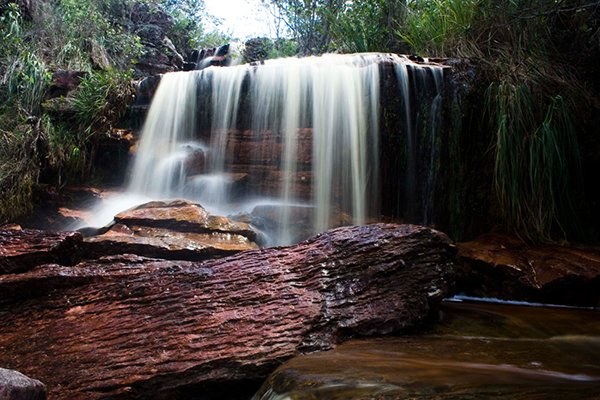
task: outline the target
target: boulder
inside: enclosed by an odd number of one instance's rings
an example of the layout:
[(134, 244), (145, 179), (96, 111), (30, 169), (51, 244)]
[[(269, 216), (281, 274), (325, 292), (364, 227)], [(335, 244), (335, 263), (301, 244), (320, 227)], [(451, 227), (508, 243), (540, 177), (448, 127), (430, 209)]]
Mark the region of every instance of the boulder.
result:
[(493, 297), (558, 304), (585, 306), (596, 306), (600, 304), (600, 249), (570, 246), (548, 245), (529, 245), (517, 237), (499, 234), (486, 234), (468, 242), (457, 244), (461, 265), (457, 291), (470, 295), (486, 297)]
[(351, 337), (390, 334), (412, 329), (424, 321), (448, 293), (453, 277), (454, 247), (444, 234), (425, 227), (406, 225), (379, 224), (361, 227), (344, 227), (324, 233), (295, 246), (243, 252), (223, 259), (201, 262), (151, 260), (131, 255), (105, 258), (71, 267), (48, 265), (23, 274), (0, 276), (0, 365), (7, 364), (41, 378), (48, 386), (49, 396), (54, 399), (182, 399), (186, 398), (223, 399), (247, 398), (258, 388), (265, 377), (285, 360), (301, 353), (326, 350)]
[(84, 71), (78, 71), (58, 69), (52, 74), (51, 83), (46, 96), (49, 99), (68, 95), (72, 91), (78, 87), (81, 81), (88, 73)]
[(134, 76), (139, 77), (144, 77), (179, 70), (183, 65), (183, 58), (179, 53), (167, 35), (173, 28), (173, 20), (171, 16), (160, 7), (152, 3), (140, 2), (134, 2), (129, 18), (133, 26), (133, 32), (140, 37), (140, 40), (143, 47), (142, 55), (137, 60), (134, 70)]
[(11, 274), (24, 272), (42, 264), (55, 263), (66, 265), (72, 265), (80, 260), (80, 249), (82, 242), (82, 236), (76, 232), (59, 232), (55, 233), (28, 229), (19, 230), (13, 229), (0, 229), (0, 274)]
[(86, 258), (94, 258), (112, 254), (134, 254), (165, 259), (178, 260), (197, 260), (220, 257), (246, 250), (257, 249), (258, 245), (242, 235), (221, 232), (205, 233), (179, 232), (166, 229), (138, 226), (128, 226), (120, 224), (116, 224), (106, 232), (98, 236), (93, 236), (85, 239)]
[(44, 384), (39, 381), (28, 377), (17, 371), (1, 368), (0, 369), (0, 400), (46, 400), (46, 389)]
[(245, 250), (257, 249), (256, 232), (246, 223), (236, 222), (224, 217), (211, 215), (200, 205), (184, 201), (177, 200), (169, 202), (158, 201), (147, 203), (115, 215), (115, 224), (102, 234), (85, 238), (84, 243), (87, 259), (100, 257), (105, 255), (132, 254), (166, 259), (197, 260), (219, 257)]
[(216, 233), (237, 234), (246, 237), (251, 240), (255, 239), (256, 234), (251, 227), (246, 224), (232, 221), (225, 217), (212, 215), (205, 210), (201, 205), (181, 200), (175, 200), (170, 202), (158, 201), (149, 202), (118, 214), (114, 218), (116, 223), (127, 225), (138, 225), (150, 227), (169, 229), (174, 231), (200, 233)]

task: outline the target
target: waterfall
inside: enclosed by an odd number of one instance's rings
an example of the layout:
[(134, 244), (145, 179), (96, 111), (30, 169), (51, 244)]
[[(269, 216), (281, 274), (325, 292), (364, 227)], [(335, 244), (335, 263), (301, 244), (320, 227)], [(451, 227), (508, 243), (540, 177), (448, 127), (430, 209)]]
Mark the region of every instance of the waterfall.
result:
[[(278, 222), (269, 228), (273, 244), (287, 244), (341, 223), (363, 224), (380, 216), (380, 152), (385, 150), (380, 142), (381, 96), (391, 96), (382, 91), (381, 73), (383, 64), (393, 64), (398, 82), (398, 93), (392, 94), (402, 100), (401, 129), (406, 138), (406, 163), (403, 174), (413, 192), (407, 191), (403, 197), (412, 207), (425, 193), (417, 193), (417, 187), (432, 192), (435, 186), (436, 145), (442, 89), (442, 67), (414, 64), (403, 57), (379, 54), (331, 55), (270, 60), (258, 65), (242, 65), (227, 67), (210, 67), (200, 71), (170, 73), (163, 76), (153, 100), (144, 124), (128, 187), (128, 193), (153, 198), (186, 198), (197, 201), (210, 211), (221, 214), (250, 212), (256, 207), (269, 207), (268, 216)], [(419, 184), (419, 145), (427, 148), (431, 174)], [(423, 145), (419, 126), (420, 112), (428, 108), (428, 143)], [(427, 195), (421, 208), (423, 220), (429, 220), (431, 198)], [(418, 92), (433, 87), (433, 97), (422, 101)]]

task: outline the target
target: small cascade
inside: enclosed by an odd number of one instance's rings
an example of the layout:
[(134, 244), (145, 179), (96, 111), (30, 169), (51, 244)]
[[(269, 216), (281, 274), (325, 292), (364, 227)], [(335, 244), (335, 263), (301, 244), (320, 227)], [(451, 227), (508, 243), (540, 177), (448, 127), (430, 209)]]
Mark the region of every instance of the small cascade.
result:
[[(400, 98), (401, 109), (397, 135), (404, 138), (405, 145), (403, 161), (397, 172), (405, 193), (397, 195), (407, 204), (405, 215), (419, 214), (414, 222), (431, 222), (438, 160), (440, 115), (442, 102), (443, 68), (433, 65), (419, 65), (397, 55), (357, 54), (269, 60), (259, 65), (241, 65), (224, 68), (210, 67), (200, 71), (172, 73), (164, 75), (152, 102), (143, 130), (128, 189), (130, 193), (155, 199), (181, 197), (197, 201), (213, 213), (234, 214), (260, 208), (264, 228), (272, 239), (271, 244), (288, 244), (341, 223), (363, 224), (380, 217), (381, 167), (380, 153), (387, 151), (381, 141), (381, 116), (390, 114), (381, 107), (383, 96)], [(392, 66), (397, 80), (396, 93), (385, 92), (381, 74), (385, 66)]]
[(403, 105), (402, 111), (406, 144), (406, 167), (404, 171), (404, 184), (405, 190), (401, 204), (405, 204), (406, 210), (405, 216), (412, 220), (426, 225), (434, 222), (433, 211), (435, 192), (435, 182), (438, 171), (440, 130), (443, 82), (443, 69), (427, 67), (408, 63), (398, 63), (394, 66)]
[(143, 127), (129, 185), (128, 192), (138, 193), (155, 198), (161, 198), (181, 195), (185, 186), (186, 172), (185, 163), (190, 152), (195, 146), (188, 145), (194, 138), (196, 123), (195, 113), (196, 103), (196, 88), (199, 72), (179, 72), (164, 75), (153, 100), (152, 105)]

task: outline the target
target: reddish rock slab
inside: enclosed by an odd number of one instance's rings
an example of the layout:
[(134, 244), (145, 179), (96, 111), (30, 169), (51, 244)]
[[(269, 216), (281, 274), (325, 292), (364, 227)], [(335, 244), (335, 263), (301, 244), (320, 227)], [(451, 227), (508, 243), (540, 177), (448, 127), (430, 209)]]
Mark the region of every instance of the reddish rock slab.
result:
[(84, 239), (85, 256), (89, 259), (98, 258), (108, 255), (127, 254), (134, 254), (158, 258), (174, 260), (199, 260), (220, 257), (233, 254), (241, 251), (257, 249), (258, 245), (244, 236), (238, 234), (218, 232), (204, 233), (180, 232), (165, 229), (137, 226), (127, 226), (120, 224), (116, 224), (103, 234)]
[(17, 371), (0, 368), (0, 400), (46, 400), (46, 389), (44, 384), (39, 381), (28, 377)]
[(67, 265), (72, 265), (80, 260), (80, 248), (82, 241), (82, 235), (76, 232), (49, 232), (37, 230), (0, 229), (0, 274), (8, 274), (24, 272), (42, 264), (55, 263)]
[(472, 241), (458, 244), (459, 257), (462, 262), (458, 290), (470, 295), (582, 306), (598, 306), (600, 302), (600, 249), (568, 246), (548, 245), (529, 245), (516, 237), (498, 234), (486, 234)]
[(176, 200), (170, 202), (156, 201), (147, 203), (118, 214), (114, 218), (116, 223), (131, 226), (140, 226), (166, 229), (181, 232), (204, 233), (213, 233), (217, 232), (221, 233), (241, 235), (251, 240), (255, 240), (256, 236), (256, 232), (247, 224), (230, 220), (226, 217), (211, 215), (204, 208), (197, 204), (188, 202), (181, 200)]
[(225, 217), (211, 215), (200, 205), (180, 200), (167, 202), (158, 201), (147, 203), (121, 213), (115, 217), (116, 223), (98, 235), (84, 238), (85, 259), (93, 259), (108, 255), (129, 254), (173, 260), (184, 260), (197, 261), (229, 255), (242, 251), (257, 249), (256, 232), (246, 223), (233, 221)]
[(161, 261), (131, 256), (111, 257), (69, 268), (55, 265), (42, 266), (25, 274), (0, 276), (0, 364), (40, 378), (46, 383), (51, 399), (225, 399), (248, 398), (266, 376), (285, 360), (302, 353), (329, 349), (350, 337), (388, 334), (411, 329), (420, 324), (449, 292), (453, 274), (454, 247), (444, 234), (427, 228), (408, 225), (379, 224), (362, 227), (346, 227), (333, 230), (291, 247), (256, 250), (209, 262)]

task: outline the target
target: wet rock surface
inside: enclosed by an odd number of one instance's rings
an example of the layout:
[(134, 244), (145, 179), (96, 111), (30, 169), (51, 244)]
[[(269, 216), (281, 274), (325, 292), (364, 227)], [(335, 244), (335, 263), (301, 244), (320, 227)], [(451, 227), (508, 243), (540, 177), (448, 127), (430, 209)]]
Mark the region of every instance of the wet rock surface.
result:
[(55, 263), (71, 265), (79, 261), (81, 254), (80, 249), (83, 237), (77, 232), (59, 232), (55, 233), (28, 229), (0, 229), (0, 274), (11, 274), (24, 272), (42, 264)]
[(141, 399), (181, 399), (199, 395), (202, 399), (247, 398), (270, 372), (283, 361), (301, 353), (328, 349), (350, 337), (387, 334), (411, 329), (420, 324), (448, 293), (453, 277), (454, 248), (446, 235), (427, 228), (408, 225), (379, 224), (362, 227), (347, 227), (330, 231), (295, 246), (243, 252), (220, 260), (200, 262), (151, 260), (132, 255), (109, 257), (71, 267), (47, 265), (26, 273), (0, 276), (0, 364), (40, 378), (47, 384), (50, 399)]
[(598, 311), (531, 307), (477, 303), (444, 303), (441, 307), (441, 320), (432, 330), (421, 336), (356, 340), (345, 343), (331, 351), (301, 356), (288, 361), (274, 372), (253, 399), (260, 400), (288, 399), (292, 400), (325, 399), (329, 400), (414, 399), (460, 400), (469, 399), (555, 399), (597, 399), (600, 392), (600, 322)]
[(86, 258), (97, 258), (105, 255), (130, 254), (167, 259), (198, 260), (228, 255), (245, 250), (257, 249), (256, 233), (248, 224), (231, 220), (225, 217), (212, 215), (198, 204), (177, 200), (168, 202), (157, 201), (144, 204), (118, 214), (114, 218), (115, 224), (102, 234), (85, 238)]
[(167, 35), (172, 29), (174, 23), (172, 17), (159, 7), (151, 3), (138, 2), (133, 5), (129, 18), (133, 26), (133, 30), (139, 37), (144, 50), (141, 57), (137, 61), (135, 65), (134, 76), (141, 77), (160, 74), (179, 70), (182, 66), (183, 62), (183, 58), (174, 47)]
[(118, 214), (114, 218), (116, 223), (127, 225), (140, 225), (144, 226), (177, 230), (183, 232), (196, 232), (211, 233), (215, 232), (239, 234), (253, 240), (257, 234), (246, 224), (232, 221), (225, 217), (212, 215), (201, 206), (197, 204), (181, 200), (167, 202), (157, 201), (147, 203)]
[(600, 249), (569, 246), (547, 245), (529, 245), (515, 237), (497, 234), (486, 234), (472, 241), (458, 244), (459, 254), (462, 264), (458, 286), (458, 291), (471, 295), (542, 302), (547, 303), (588, 306), (598, 306), (600, 302)]
[(44, 384), (39, 381), (28, 377), (17, 371), (1, 368), (0, 369), (0, 399), (5, 400), (46, 400), (46, 389)]

